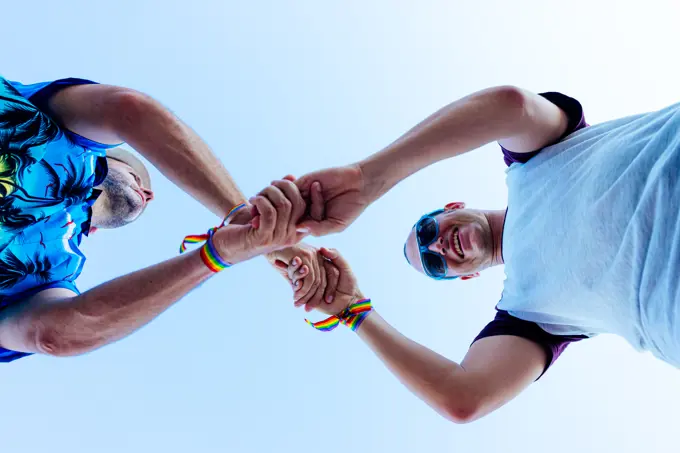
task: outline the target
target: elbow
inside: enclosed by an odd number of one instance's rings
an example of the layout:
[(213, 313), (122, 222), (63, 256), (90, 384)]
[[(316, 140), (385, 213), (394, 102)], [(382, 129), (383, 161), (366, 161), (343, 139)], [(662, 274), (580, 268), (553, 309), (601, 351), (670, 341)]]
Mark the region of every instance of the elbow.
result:
[(481, 418), (483, 414), (481, 404), (476, 400), (469, 398), (460, 398), (455, 401), (450, 401), (445, 403), (441, 411), (442, 415), (448, 420), (456, 424), (468, 424)]
[(92, 351), (100, 347), (99, 342), (88, 336), (76, 336), (68, 335), (56, 329), (39, 329), (35, 336), (35, 348), (38, 353), (54, 357), (71, 357), (81, 355)]
[(156, 105), (154, 100), (149, 96), (136, 90), (120, 87), (118, 87), (110, 93), (111, 103), (114, 107), (116, 112), (116, 116), (121, 123), (119, 126), (136, 125), (153, 106)]

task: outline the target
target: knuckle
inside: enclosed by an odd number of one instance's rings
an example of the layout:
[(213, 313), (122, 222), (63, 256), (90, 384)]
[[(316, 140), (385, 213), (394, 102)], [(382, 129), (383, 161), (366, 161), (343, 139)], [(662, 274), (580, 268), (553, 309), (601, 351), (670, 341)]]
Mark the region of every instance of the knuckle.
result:
[(277, 180), (276, 183), (277, 187), (281, 188), (283, 190), (288, 190), (290, 191), (297, 190), (295, 185), (293, 182), (286, 180)]

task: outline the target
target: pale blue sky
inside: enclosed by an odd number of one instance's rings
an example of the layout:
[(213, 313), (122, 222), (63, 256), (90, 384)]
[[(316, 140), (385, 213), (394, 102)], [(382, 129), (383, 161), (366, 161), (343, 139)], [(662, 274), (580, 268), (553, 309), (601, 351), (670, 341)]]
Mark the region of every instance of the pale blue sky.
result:
[[(110, 2), (37, 0), (2, 4), (3, 76), (26, 83), (73, 76), (141, 89), (163, 102), (205, 137), (249, 196), (278, 177), (351, 162), (380, 149), (436, 109), (475, 90), (498, 84), (515, 84), (536, 91), (558, 90), (581, 100), (591, 123), (658, 108), (680, 101), (676, 23), (680, 10), (676, 1), (495, 1), (463, 2), (386, 0), (330, 2), (306, 1), (264, 2), (138, 0)], [(351, 332), (317, 333), (303, 323), (303, 312), (292, 309), (288, 286), (259, 258), (218, 275), (134, 336), (89, 355), (71, 359), (28, 358), (0, 368), (2, 396), (0, 451), (9, 453), (190, 452), (394, 452), (457, 451), (474, 452), (673, 451), (680, 394), (677, 371), (647, 356), (637, 354), (618, 339), (602, 337), (572, 347), (537, 385), (502, 410), (469, 426), (450, 425), (404, 389)], [(506, 198), (502, 158), (493, 145), (426, 170), (404, 182), (368, 210), (346, 233), (312, 242), (339, 248), (353, 264), (363, 290), (387, 319), (407, 335), (458, 361), (477, 332), (490, 320), (503, 284), (502, 267), (484, 273), (483, 278), (467, 282), (432, 282), (409, 269), (402, 256), (402, 241), (416, 217), (449, 201), (465, 200), (470, 207), (503, 208)], [(84, 290), (105, 280), (173, 256), (184, 234), (201, 232), (216, 222), (212, 215), (155, 173), (156, 200), (139, 222), (118, 231), (97, 233), (83, 245), (90, 260), (78, 284)]]

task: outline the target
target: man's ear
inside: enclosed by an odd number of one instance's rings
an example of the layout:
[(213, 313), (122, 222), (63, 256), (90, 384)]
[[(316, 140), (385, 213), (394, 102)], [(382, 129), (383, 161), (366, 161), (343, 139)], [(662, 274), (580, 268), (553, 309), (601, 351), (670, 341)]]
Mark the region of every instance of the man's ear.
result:
[(96, 227), (90, 227), (88, 233), (88, 235), (92, 235), (93, 234), (97, 231), (98, 231), (98, 228)]
[(480, 274), (479, 272), (475, 272), (477, 273), (461, 276), (460, 279), (464, 281), (465, 280), (469, 280), (480, 276)]
[(464, 209), (465, 207), (465, 203), (463, 202), (452, 202), (445, 205), (445, 209), (448, 210)]

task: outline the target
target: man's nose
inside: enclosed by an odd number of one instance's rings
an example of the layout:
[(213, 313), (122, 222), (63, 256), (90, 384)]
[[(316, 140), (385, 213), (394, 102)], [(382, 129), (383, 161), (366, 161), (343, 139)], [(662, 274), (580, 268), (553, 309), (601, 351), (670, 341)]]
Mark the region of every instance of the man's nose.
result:
[(143, 188), (142, 190), (145, 196), (146, 200), (146, 202), (149, 202), (154, 199), (154, 194), (152, 190)]
[(440, 237), (428, 247), (429, 250), (439, 254), (443, 254), (444, 247), (443, 244), (443, 239)]

